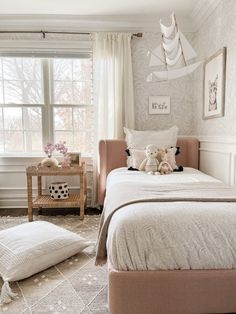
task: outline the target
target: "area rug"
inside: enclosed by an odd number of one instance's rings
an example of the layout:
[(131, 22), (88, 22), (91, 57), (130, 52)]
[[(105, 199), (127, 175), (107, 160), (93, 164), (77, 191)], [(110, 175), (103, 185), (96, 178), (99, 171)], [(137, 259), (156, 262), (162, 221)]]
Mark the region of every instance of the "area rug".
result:
[[(107, 303), (107, 271), (106, 266), (97, 268), (94, 264), (94, 254), (89, 247), (82, 252), (76, 255), (59, 264), (29, 278), (15, 283), (10, 284), (13, 290), (18, 293), (17, 299), (11, 303), (0, 306), (0, 313), (20, 314), (21, 313), (31, 314), (42, 313), (52, 313), (57, 314), (61, 313), (80, 314), (108, 314)], [(51, 217), (45, 216), (35, 216), (35, 220), (44, 220), (79, 234), (85, 238), (92, 241), (96, 241), (100, 216), (95, 215), (93, 216), (85, 216), (84, 221), (80, 221), (78, 216), (56, 216)], [(0, 217), (0, 230), (8, 228), (29, 221), (25, 215), (18, 217)], [(3, 283), (0, 278), (0, 289)]]

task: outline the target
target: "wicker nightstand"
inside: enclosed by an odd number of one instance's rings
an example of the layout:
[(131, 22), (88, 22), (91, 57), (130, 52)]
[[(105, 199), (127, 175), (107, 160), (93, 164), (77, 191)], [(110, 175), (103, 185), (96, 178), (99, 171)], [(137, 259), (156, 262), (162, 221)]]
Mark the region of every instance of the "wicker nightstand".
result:
[[(80, 165), (74, 165), (70, 167), (63, 168), (57, 167), (44, 167), (39, 165), (37, 166), (31, 166), (27, 167), (26, 171), (27, 179), (28, 201), (28, 215), (29, 221), (33, 221), (33, 208), (55, 208), (76, 207), (80, 207), (80, 219), (83, 220), (84, 218), (84, 211), (86, 206), (87, 188), (87, 178), (85, 164), (83, 161)], [(64, 200), (52, 200), (49, 195), (42, 195), (42, 176), (74, 176), (76, 175), (80, 177), (80, 189), (79, 193), (70, 194), (68, 198)], [(33, 175), (37, 177), (38, 189), (38, 195), (33, 201), (32, 188), (32, 179)]]

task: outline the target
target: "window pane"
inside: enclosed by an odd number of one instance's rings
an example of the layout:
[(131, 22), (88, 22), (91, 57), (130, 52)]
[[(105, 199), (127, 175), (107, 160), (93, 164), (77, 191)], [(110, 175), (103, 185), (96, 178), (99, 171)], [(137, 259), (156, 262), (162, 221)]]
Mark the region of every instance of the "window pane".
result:
[(18, 108), (12, 107), (10, 108), (5, 108), (3, 109), (4, 117), (4, 126), (5, 130), (22, 130), (22, 108)]
[(91, 104), (91, 82), (74, 82), (73, 85), (73, 104)]
[(73, 79), (72, 76), (72, 60), (70, 59), (54, 59), (53, 62), (53, 66), (54, 80), (70, 81)]
[(2, 58), (0, 58), (0, 80), (2, 80)]
[(31, 58), (2, 58), (0, 61), (2, 60), (3, 72), (4, 91), (5, 95), (5, 99), (2, 100), (2, 96), (1, 85), (0, 88), (0, 102), (7, 104), (39, 104), (43, 103), (43, 91), (42, 84), (41, 63), (41, 59)]
[(3, 119), (2, 108), (0, 108), (0, 130), (3, 129)]
[(5, 151), (8, 152), (22, 152), (24, 151), (23, 138), (23, 132), (19, 131), (13, 132), (9, 131), (5, 131)]
[(43, 103), (42, 95), (41, 82), (37, 81), (24, 81), (23, 87), (24, 85), (23, 96), (23, 103), (26, 104), (39, 104)]
[(28, 152), (34, 152), (43, 151), (43, 147), (42, 140), (41, 132), (32, 132), (26, 131), (25, 134), (26, 147)]
[(42, 96), (41, 83), (36, 81), (5, 81), (4, 85), (5, 89), (5, 103), (8, 104), (38, 104), (42, 103)]
[(72, 83), (70, 82), (65, 82), (61, 81), (63, 82), (55, 82), (54, 85), (54, 103), (57, 104), (71, 104), (73, 103), (72, 88)]
[(41, 108), (37, 107), (32, 107), (28, 108), (23, 108), (24, 120), (24, 129), (29, 130), (41, 130), (42, 128), (42, 119)]
[(3, 66), (3, 76), (4, 80), (22, 80), (23, 78), (23, 73), (22, 58), (2, 58)]
[(38, 58), (23, 58), (23, 79), (26, 80), (41, 81), (41, 60)]
[(4, 83), (5, 101), (6, 104), (19, 104), (23, 103), (23, 92), (22, 85), (20, 81), (5, 81)]
[(65, 108), (54, 108), (54, 129), (57, 130), (71, 130), (73, 129), (72, 122), (72, 108), (68, 108), (64, 107)]
[(1, 131), (0, 129), (0, 152), (4, 152), (4, 139), (3, 141), (4, 137), (3, 131)]
[(91, 59), (75, 59), (73, 62), (73, 79), (77, 81), (88, 81), (92, 79), (92, 63)]
[(92, 153), (93, 151), (93, 146), (94, 140), (93, 135), (92, 137), (93, 132), (75, 132), (74, 135), (74, 147), (80, 151), (80, 152), (85, 153)]
[(73, 116), (74, 122), (73, 120), (74, 129), (77, 130), (87, 130), (92, 128), (93, 130), (94, 126), (94, 109), (92, 108), (74, 108), (73, 111)]
[(4, 103), (3, 96), (3, 85), (1, 80), (0, 83), (0, 104), (3, 104)]
[(70, 150), (73, 149), (73, 133), (71, 132), (60, 131), (56, 131), (55, 134), (55, 142), (65, 141), (66, 143), (66, 145)]
[(85, 59), (52, 59), (53, 65), (53, 103), (56, 104), (63, 104), (90, 105), (92, 96), (92, 60), (89, 58)]

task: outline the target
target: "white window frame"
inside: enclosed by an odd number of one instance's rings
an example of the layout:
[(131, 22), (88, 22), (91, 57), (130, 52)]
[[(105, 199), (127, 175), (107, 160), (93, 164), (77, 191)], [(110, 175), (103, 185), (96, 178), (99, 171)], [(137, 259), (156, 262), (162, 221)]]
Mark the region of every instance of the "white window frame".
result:
[[(53, 109), (62, 107), (71, 108), (90, 108), (88, 107), (94, 108), (93, 102), (91, 98), (91, 104), (83, 105), (85, 104), (55, 104), (52, 102), (53, 96), (53, 76), (52, 57), (48, 56), (41, 57), (36, 56), (41, 59), (42, 82), (43, 96), (44, 103), (42, 104), (0, 104), (0, 108), (3, 107), (18, 107), (22, 108), (27, 107), (40, 107), (42, 116), (42, 143), (44, 147), (48, 142), (54, 142), (54, 135), (55, 131), (54, 128), (54, 124)], [(0, 157), (31, 157), (44, 156), (43, 149), (42, 147), (42, 152), (0, 152)], [(92, 52), (87, 53), (72, 55), (54, 55), (54, 58), (65, 58), (72, 59), (91, 58), (92, 61)], [(9, 55), (9, 57), (33, 57), (26, 53), (27, 54), (13, 55)], [(25, 130), (21, 131), (25, 133)], [(8, 55), (3, 55), (6, 57)], [(23, 140), (25, 141), (25, 137)], [(22, 117), (23, 120), (23, 114)]]

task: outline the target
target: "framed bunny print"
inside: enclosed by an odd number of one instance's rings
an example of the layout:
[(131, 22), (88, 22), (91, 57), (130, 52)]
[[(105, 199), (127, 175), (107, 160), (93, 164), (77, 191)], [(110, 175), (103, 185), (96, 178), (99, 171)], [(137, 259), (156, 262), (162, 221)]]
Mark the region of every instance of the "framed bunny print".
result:
[(225, 47), (219, 51), (211, 57), (205, 62), (204, 73), (204, 96), (203, 115), (203, 119), (207, 119), (224, 116), (225, 98), (225, 90), (226, 58), (226, 47)]

